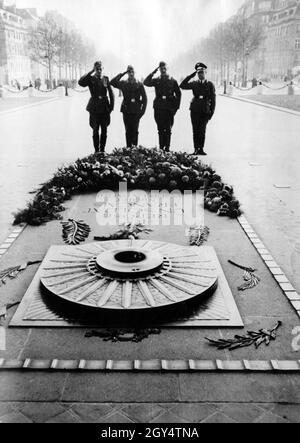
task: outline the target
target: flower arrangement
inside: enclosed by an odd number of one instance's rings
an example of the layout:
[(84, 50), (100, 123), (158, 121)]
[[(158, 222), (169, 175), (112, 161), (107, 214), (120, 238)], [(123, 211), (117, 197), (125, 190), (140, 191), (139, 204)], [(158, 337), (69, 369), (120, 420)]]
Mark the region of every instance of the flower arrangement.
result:
[(171, 191), (175, 189), (196, 191), (203, 188), (205, 194), (205, 208), (222, 216), (228, 216), (235, 219), (241, 214), (239, 201), (234, 197), (233, 187), (223, 183), (220, 176), (216, 174), (212, 167), (204, 164), (196, 158), (185, 153), (179, 152), (166, 153), (162, 150), (139, 147), (137, 148), (126, 148), (114, 150), (112, 154), (98, 153), (76, 161), (71, 165), (59, 168), (52, 178), (37, 190), (33, 200), (26, 208), (15, 214), (15, 224), (26, 223), (33, 225), (39, 225), (48, 221), (62, 218), (61, 213), (65, 209), (63, 203), (73, 195), (85, 192), (97, 192), (103, 189), (118, 189), (119, 182), (126, 182), (129, 189), (160, 190), (165, 189)]

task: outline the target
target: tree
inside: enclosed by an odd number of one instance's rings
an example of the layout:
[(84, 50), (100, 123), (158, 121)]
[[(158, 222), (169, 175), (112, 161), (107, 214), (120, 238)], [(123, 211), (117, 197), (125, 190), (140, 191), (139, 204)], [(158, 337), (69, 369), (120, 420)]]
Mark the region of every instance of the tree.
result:
[(243, 84), (247, 85), (247, 75), (248, 59), (258, 48), (263, 40), (264, 30), (263, 26), (258, 21), (250, 21), (243, 17), (237, 16), (230, 22), (230, 31), (228, 35), (228, 41), (231, 48), (232, 59), (237, 67), (238, 61), (242, 61), (242, 74)]
[(52, 86), (52, 73), (53, 65), (56, 61), (58, 53), (60, 34), (60, 29), (55, 17), (52, 12), (46, 12), (44, 16), (39, 21), (36, 27), (31, 30), (29, 42), (30, 54), (32, 59), (42, 65), (47, 67), (49, 76), (50, 83)]

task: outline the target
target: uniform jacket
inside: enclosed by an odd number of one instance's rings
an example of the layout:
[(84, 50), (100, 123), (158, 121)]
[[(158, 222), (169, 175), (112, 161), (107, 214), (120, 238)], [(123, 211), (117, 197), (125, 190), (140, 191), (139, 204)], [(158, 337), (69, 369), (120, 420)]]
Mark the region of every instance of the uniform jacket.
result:
[(122, 73), (117, 76), (111, 80), (111, 85), (116, 88), (122, 91), (124, 99), (121, 108), (121, 112), (128, 114), (144, 114), (146, 110), (147, 106), (147, 97), (144, 86), (140, 81), (129, 82), (128, 80), (121, 80)]
[(150, 74), (144, 81), (144, 85), (148, 87), (155, 87), (156, 97), (154, 101), (154, 109), (170, 110), (176, 112), (180, 108), (181, 98), (182, 94), (178, 85), (177, 81), (171, 77), (167, 76), (163, 77), (153, 78), (154, 74)]
[(184, 90), (192, 90), (194, 97), (191, 103), (190, 110), (195, 113), (208, 114), (211, 118), (214, 114), (216, 106), (216, 93), (214, 84), (212, 82), (205, 80), (201, 82), (200, 80), (190, 81), (194, 75), (189, 76), (181, 83), (180, 88)]
[(83, 76), (78, 82), (81, 87), (89, 87), (91, 95), (91, 98), (87, 106), (87, 111), (91, 113), (100, 114), (110, 112), (114, 109), (114, 94), (109, 81), (108, 77), (104, 76), (100, 78), (93, 76), (89, 73), (89, 74)]

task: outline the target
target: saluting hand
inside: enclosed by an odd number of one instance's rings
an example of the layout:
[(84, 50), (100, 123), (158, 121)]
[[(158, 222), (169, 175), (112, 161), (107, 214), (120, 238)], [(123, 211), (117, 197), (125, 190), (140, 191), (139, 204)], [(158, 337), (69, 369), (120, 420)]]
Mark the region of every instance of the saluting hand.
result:
[(159, 67), (157, 67), (153, 72), (152, 74), (154, 75), (155, 74), (159, 71)]

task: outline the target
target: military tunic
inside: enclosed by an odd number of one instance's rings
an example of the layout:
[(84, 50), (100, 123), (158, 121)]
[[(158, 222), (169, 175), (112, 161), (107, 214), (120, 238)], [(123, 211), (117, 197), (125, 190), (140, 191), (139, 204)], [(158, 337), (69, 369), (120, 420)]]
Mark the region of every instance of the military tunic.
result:
[(141, 117), (145, 114), (147, 106), (147, 97), (143, 83), (137, 81), (121, 80), (123, 74), (120, 74), (111, 80), (111, 85), (121, 91), (124, 97), (121, 108), (121, 112), (123, 113), (123, 117), (126, 133), (126, 141), (127, 147), (138, 146), (139, 125)]
[[(101, 77), (93, 76), (89, 73), (82, 77), (78, 82), (81, 87), (89, 87), (91, 97), (86, 109), (90, 114), (90, 125), (93, 130), (93, 140), (95, 151), (99, 151), (104, 152), (107, 139), (107, 129), (110, 124), (110, 114), (114, 108), (114, 96), (108, 77)], [(101, 139), (99, 136), (99, 131), (101, 127)]]
[(189, 76), (181, 83), (180, 88), (184, 90), (192, 90), (194, 97), (191, 103), (190, 107), (193, 130), (194, 147), (196, 152), (203, 150), (205, 144), (207, 124), (214, 114), (216, 106), (216, 93), (214, 84), (211, 82), (206, 80), (202, 80), (189, 81), (195, 76), (193, 74)]
[(156, 96), (154, 102), (154, 116), (158, 128), (159, 138), (159, 144), (161, 149), (169, 150), (171, 141), (172, 128), (174, 124), (174, 116), (180, 107), (181, 99), (181, 92), (176, 80), (168, 76), (161, 76), (153, 79), (154, 73), (152, 73), (144, 80), (144, 85), (148, 87), (154, 87)]

